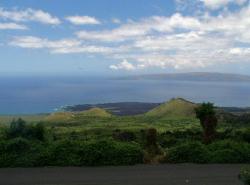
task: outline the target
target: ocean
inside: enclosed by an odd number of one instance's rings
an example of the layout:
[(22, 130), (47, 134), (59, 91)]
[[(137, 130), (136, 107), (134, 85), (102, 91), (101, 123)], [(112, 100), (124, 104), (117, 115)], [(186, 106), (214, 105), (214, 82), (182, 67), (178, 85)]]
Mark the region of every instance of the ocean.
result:
[(181, 97), (191, 101), (198, 102), (210, 101), (219, 106), (250, 107), (250, 82), (232, 82), (180, 81), (156, 80), (120, 80), (108, 78), (78, 77), (0, 77), (0, 114), (23, 114), (46, 113), (54, 111), (63, 106), (78, 104), (92, 104), (99, 103), (122, 102), (163, 102), (175, 97)]

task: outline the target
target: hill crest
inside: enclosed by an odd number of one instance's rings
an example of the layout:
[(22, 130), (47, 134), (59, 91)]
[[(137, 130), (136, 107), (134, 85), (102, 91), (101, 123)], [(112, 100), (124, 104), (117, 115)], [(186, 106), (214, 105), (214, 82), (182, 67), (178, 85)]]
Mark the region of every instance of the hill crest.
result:
[(195, 109), (198, 105), (192, 102), (182, 98), (174, 98), (169, 101), (164, 103), (149, 111), (145, 114), (146, 116), (165, 117), (190, 117), (195, 118)]

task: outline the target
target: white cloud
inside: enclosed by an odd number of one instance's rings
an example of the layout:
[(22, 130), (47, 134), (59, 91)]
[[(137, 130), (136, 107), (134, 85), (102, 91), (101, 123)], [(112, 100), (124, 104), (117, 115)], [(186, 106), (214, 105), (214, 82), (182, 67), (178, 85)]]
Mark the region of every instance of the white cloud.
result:
[(6, 10), (2, 8), (0, 8), (0, 18), (17, 22), (23, 22), (32, 21), (39, 22), (44, 24), (57, 25), (61, 23), (59, 19), (58, 18), (53, 16), (48, 13), (41, 10), (35, 10), (30, 8), (23, 10), (15, 10), (17, 9), (11, 10)]
[(69, 48), (79, 46), (81, 43), (79, 41), (70, 39), (65, 39), (53, 41), (51, 41), (47, 39), (43, 39), (38, 37), (28, 36), (23, 36), (21, 37), (15, 37), (10, 43), (11, 45), (20, 47), (25, 48), (34, 48), (32, 49), (41, 48)]
[(22, 47), (20, 48), (40, 49), (48, 49), (52, 53), (59, 53), (63, 54), (74, 53), (103, 53), (107, 54), (112, 52), (111, 48), (101, 46), (89, 45), (83, 45), (80, 41), (73, 39), (68, 39), (54, 40), (52, 41), (50, 40), (37, 37), (29, 36), (23, 36), (21, 37), (15, 37), (9, 44), (13, 46)]
[(231, 48), (229, 51), (230, 54), (235, 55), (241, 56), (250, 55), (250, 48)]
[(73, 39), (50, 40), (37, 37), (17, 37), (9, 44), (25, 48), (48, 49), (51, 53), (66, 54), (71, 53), (98, 54), (102, 57), (119, 61), (119, 62), (108, 67), (114, 70), (132, 70), (150, 68), (154, 67), (159, 68), (172, 68), (178, 70), (207, 68), (211, 66), (232, 64), (231, 63), (249, 62), (250, 52), (250, 34), (249, 30), (250, 26), (250, 6), (246, 6), (237, 11), (222, 11), (215, 15), (207, 13), (197, 16), (184, 16), (180, 13), (176, 13), (171, 16), (153, 16), (138, 20), (131, 20), (126, 23), (116, 24), (116, 28), (101, 30), (96, 28), (91, 31), (82, 30), (76, 33), (77, 38)]
[(86, 16), (70, 16), (66, 17), (66, 19), (67, 20), (73, 24), (78, 25), (85, 25), (89, 24), (92, 25), (101, 24), (101, 22), (95, 18), (94, 17)]
[(116, 65), (112, 65), (111, 64), (110, 69), (115, 70), (121, 70), (121, 69), (129, 71), (133, 70), (137, 69), (136, 68), (133, 64), (129, 63), (125, 58), (122, 62)]
[(246, 2), (248, 1), (246, 0), (199, 0), (205, 4), (205, 6), (211, 9), (218, 9), (226, 6), (231, 3), (233, 4), (242, 5)]
[(28, 28), (24, 25), (13, 23), (0, 23), (0, 30), (27, 30)]
[(198, 29), (200, 26), (200, 21), (195, 18), (189, 17), (185, 17), (178, 13), (177, 13), (170, 17), (167, 17), (155, 16), (136, 22), (130, 21), (130, 22), (112, 30), (94, 31), (80, 31), (75, 34), (81, 39), (86, 40), (92, 40), (112, 42), (119, 41), (129, 40), (138, 37), (147, 35), (153, 32), (163, 32), (161, 33), (171, 32), (175, 29), (177, 28), (182, 29)]
[(92, 45), (80, 45), (82, 46), (74, 47), (66, 47), (58, 48), (53, 50), (52, 53), (59, 53), (63, 54), (76, 53), (84, 53), (101, 54), (105, 54), (112, 53), (112, 48), (105, 47)]
[(113, 18), (112, 21), (114, 24), (121, 24), (121, 20), (117, 18)]

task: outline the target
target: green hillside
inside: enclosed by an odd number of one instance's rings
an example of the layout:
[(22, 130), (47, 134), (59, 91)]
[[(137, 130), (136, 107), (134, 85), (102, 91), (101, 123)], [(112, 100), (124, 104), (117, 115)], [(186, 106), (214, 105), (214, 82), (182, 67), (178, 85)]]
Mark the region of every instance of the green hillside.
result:
[(165, 117), (190, 117), (194, 118), (195, 116), (195, 110), (194, 110), (197, 106), (197, 104), (193, 103), (181, 98), (177, 98), (175, 99), (171, 99), (170, 101), (166, 102), (155, 108), (146, 113), (146, 116)]
[(75, 114), (78, 116), (94, 117), (110, 117), (113, 115), (111, 114), (104, 109), (96, 107), (97, 108), (92, 108), (88, 110), (77, 113)]
[(70, 112), (56, 112), (54, 113), (53, 113), (46, 117), (44, 120), (50, 122), (55, 122), (68, 121), (72, 120), (74, 118), (74, 114)]
[(46, 117), (44, 120), (50, 122), (68, 122), (77, 120), (81, 118), (82, 117), (96, 117), (105, 118), (113, 116), (104, 109), (98, 108), (91, 108), (91, 109), (84, 111), (78, 112), (72, 113), (74, 112), (59, 112), (53, 113)]

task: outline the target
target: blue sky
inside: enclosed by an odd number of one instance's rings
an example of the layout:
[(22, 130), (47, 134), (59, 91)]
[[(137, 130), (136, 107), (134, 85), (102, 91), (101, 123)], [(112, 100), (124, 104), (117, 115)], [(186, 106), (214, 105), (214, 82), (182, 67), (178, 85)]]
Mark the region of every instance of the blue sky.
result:
[(100, 75), (117, 75), (132, 74), (182, 72), (204, 71), (249, 74), (250, 68), (250, 35), (249, 31), (250, 23), (250, 11), (249, 0), (135, 0), (37, 0), (0, 0), (0, 75), (89, 75), (93, 76)]

